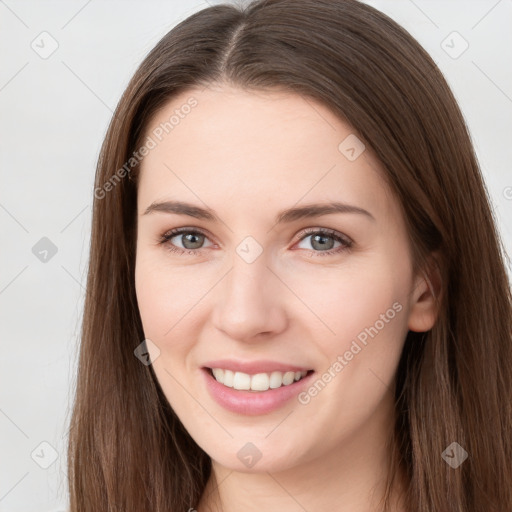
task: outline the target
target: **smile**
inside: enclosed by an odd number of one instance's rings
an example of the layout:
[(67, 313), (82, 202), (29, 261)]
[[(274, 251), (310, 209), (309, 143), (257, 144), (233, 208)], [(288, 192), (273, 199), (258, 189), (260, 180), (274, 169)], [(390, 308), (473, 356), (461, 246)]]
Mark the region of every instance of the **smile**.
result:
[(223, 408), (231, 412), (244, 415), (264, 415), (278, 410), (291, 403), (294, 398), (309, 385), (314, 378), (315, 371), (307, 366), (297, 366), (291, 363), (273, 360), (258, 360), (248, 361), (229, 359), (217, 359), (219, 360), (205, 362), (201, 368), (204, 383), (208, 393), (215, 402)]
[(295, 382), (299, 381), (307, 375), (309, 371), (288, 371), (286, 372), (276, 371), (265, 373), (259, 373), (251, 375), (247, 373), (220, 368), (209, 368), (210, 372), (217, 382), (228, 388), (232, 388), (236, 390), (241, 390), (259, 392), (264, 392), (270, 389), (276, 389), (284, 386), (288, 386)]

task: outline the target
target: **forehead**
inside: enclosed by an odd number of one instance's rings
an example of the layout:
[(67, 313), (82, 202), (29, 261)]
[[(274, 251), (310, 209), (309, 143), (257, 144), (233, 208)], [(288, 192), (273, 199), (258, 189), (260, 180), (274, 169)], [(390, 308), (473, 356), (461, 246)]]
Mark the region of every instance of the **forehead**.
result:
[(203, 199), (220, 207), (228, 202), (233, 206), (272, 207), (273, 198), (280, 199), (279, 206), (289, 206), (298, 202), (316, 202), (320, 200), (343, 200), (355, 202), (363, 208), (390, 212), (390, 195), (382, 178), (382, 168), (369, 147), (364, 149), (351, 127), (322, 104), (300, 95), (281, 91), (249, 91), (223, 86), (201, 89), (191, 89), (175, 97), (154, 115), (146, 129), (145, 135), (153, 140), (154, 146), (142, 160), (139, 193), (141, 208), (153, 201), (167, 198), (189, 200)]

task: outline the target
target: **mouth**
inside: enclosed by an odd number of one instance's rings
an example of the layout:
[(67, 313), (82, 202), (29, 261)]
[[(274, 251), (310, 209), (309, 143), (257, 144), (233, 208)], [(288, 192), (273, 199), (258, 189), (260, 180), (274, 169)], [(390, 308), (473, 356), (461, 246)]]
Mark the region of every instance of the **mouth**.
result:
[(315, 370), (289, 371), (280, 371), (264, 372), (252, 374), (221, 368), (211, 368), (205, 367), (204, 370), (217, 382), (227, 388), (239, 391), (243, 391), (257, 393), (263, 393), (271, 390), (289, 386), (304, 379), (313, 373)]
[(228, 360), (211, 361), (201, 368), (205, 381), (206, 388), (215, 402), (226, 410), (236, 414), (252, 416), (269, 414), (280, 409), (290, 403), (307, 386), (311, 384), (315, 371), (302, 367), (293, 366), (273, 361), (236, 362)]

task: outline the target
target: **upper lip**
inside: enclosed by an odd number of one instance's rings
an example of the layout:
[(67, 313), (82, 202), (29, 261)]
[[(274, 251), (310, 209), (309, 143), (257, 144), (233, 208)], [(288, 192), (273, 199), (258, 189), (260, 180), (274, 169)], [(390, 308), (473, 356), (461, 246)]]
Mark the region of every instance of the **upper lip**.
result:
[(288, 363), (267, 360), (247, 361), (240, 361), (225, 359), (205, 362), (204, 367), (212, 369), (217, 368), (226, 369), (235, 372), (241, 372), (249, 374), (268, 373), (275, 371), (285, 372), (290, 371), (298, 372), (299, 371), (308, 371), (312, 368), (293, 365)]

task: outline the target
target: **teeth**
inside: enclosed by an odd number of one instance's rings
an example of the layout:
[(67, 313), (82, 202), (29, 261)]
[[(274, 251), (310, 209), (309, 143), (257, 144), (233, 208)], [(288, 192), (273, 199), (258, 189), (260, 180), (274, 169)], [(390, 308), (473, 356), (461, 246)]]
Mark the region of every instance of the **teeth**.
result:
[(250, 378), (250, 389), (256, 391), (265, 391), (269, 389), (269, 385), (270, 381), (269, 375), (265, 373), (262, 373), (254, 375)]
[(251, 389), (251, 376), (247, 374), (240, 372), (236, 372), (234, 376), (233, 383), (233, 388), (239, 390), (247, 390)]
[(228, 387), (233, 387), (234, 378), (234, 374), (232, 371), (228, 370), (224, 370), (223, 380), (223, 384)]
[(217, 381), (222, 382), (224, 382), (224, 370), (222, 369), (216, 368), (211, 370), (213, 371), (212, 372)]
[(262, 373), (251, 375), (241, 372), (235, 372), (215, 367), (212, 371), (213, 375), (218, 382), (226, 386), (239, 390), (266, 391), (270, 388), (273, 389), (289, 385), (297, 381), (306, 376), (307, 371), (302, 371), (292, 372), (294, 371), (282, 372), (276, 371), (269, 373)]
[(283, 376), (283, 384), (285, 385), (289, 385), (294, 382), (294, 380), (295, 372), (286, 372)]
[(283, 374), (280, 372), (276, 371), (271, 373), (270, 378), (270, 385), (269, 387), (273, 389), (276, 388), (280, 388), (283, 383)]

